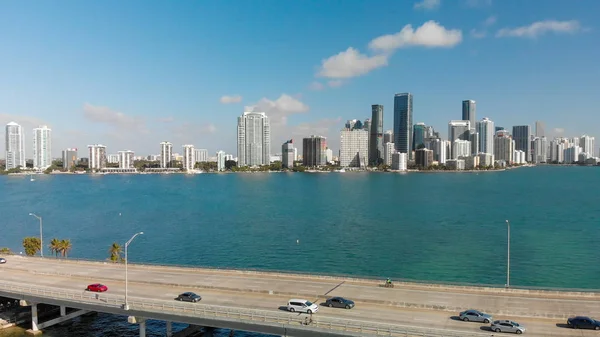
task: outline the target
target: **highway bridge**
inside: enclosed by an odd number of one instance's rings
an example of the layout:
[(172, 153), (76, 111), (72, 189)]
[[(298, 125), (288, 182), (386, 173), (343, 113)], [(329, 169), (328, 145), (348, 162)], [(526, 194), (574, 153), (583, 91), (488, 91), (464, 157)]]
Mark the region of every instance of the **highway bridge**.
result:
[[(600, 317), (600, 292), (558, 291), (427, 284), (396, 282), (394, 288), (380, 287), (383, 281), (337, 277), (234, 270), (227, 270), (129, 264), (128, 281), (128, 311), (124, 308), (125, 282), (125, 265), (101, 261), (87, 261), (15, 256), (9, 256), (6, 264), (0, 266), (0, 295), (21, 300), (22, 304), (32, 306), (32, 333), (50, 325), (92, 311), (129, 316), (129, 322), (139, 325), (140, 336), (145, 336), (145, 320), (154, 319), (168, 322), (165, 335), (172, 336), (170, 321), (205, 327), (208, 337), (214, 327), (293, 337), (316, 336), (378, 336), (487, 337), (494, 335), (485, 324), (459, 321), (455, 317), (459, 311), (474, 308), (494, 315), (494, 319), (512, 319), (528, 327), (527, 336), (595, 336), (598, 332), (567, 329), (565, 325), (567, 317), (578, 315)], [(343, 296), (356, 301), (356, 307), (350, 310), (322, 307), (308, 325), (309, 315), (286, 312), (284, 308), (289, 298), (305, 298), (321, 305), (330, 296)], [(50, 322), (38, 322), (34, 311), (39, 303), (60, 306), (63, 317)], [(177, 295), (186, 291), (193, 291), (203, 296), (201, 303), (184, 303), (173, 300)], [(89, 283), (104, 283), (110, 290), (97, 296), (84, 290)], [(81, 309), (66, 315), (66, 308)]]

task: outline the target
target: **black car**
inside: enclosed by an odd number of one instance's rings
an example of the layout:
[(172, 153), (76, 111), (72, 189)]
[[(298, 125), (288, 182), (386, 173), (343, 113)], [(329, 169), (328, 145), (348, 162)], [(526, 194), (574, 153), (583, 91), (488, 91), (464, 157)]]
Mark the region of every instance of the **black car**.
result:
[(334, 297), (327, 299), (325, 305), (329, 307), (334, 307), (350, 309), (354, 307), (355, 305), (356, 304), (352, 301), (341, 297)]
[(567, 324), (571, 327), (575, 329), (589, 329), (600, 330), (600, 322), (591, 318), (583, 316), (577, 316), (568, 319)]
[(201, 296), (196, 294), (192, 292), (187, 292), (180, 294), (176, 299), (176, 300), (181, 301), (193, 302), (197, 302), (201, 300)]

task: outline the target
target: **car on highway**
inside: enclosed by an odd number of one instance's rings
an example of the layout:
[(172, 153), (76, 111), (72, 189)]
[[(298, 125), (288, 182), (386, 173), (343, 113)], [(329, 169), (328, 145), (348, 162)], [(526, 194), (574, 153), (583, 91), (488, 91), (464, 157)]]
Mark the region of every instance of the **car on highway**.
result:
[(175, 299), (179, 301), (194, 302), (198, 302), (202, 299), (201, 296), (196, 294), (192, 292), (186, 292), (181, 294)]
[(589, 329), (600, 330), (600, 321), (584, 316), (575, 316), (577, 317), (568, 318), (567, 322), (568, 326), (573, 328), (576, 329)]
[(325, 305), (329, 307), (333, 307), (349, 309), (353, 308), (356, 304), (352, 301), (341, 297), (333, 297), (326, 300)]
[(287, 310), (291, 312), (304, 312), (309, 314), (316, 313), (319, 309), (318, 305), (304, 299), (291, 299), (290, 301), (289, 299), (287, 306)]
[(5, 264), (6, 263), (6, 259), (4, 258), (0, 258), (0, 264)]
[(507, 320), (497, 320), (491, 323), (491, 330), (495, 332), (504, 332), (520, 334), (524, 333), (526, 330), (526, 328), (517, 323), (513, 321)]
[(492, 322), (492, 316), (488, 314), (483, 313), (477, 310), (468, 310), (461, 312), (459, 315), (460, 320), (462, 320), (466, 322), (470, 321), (475, 322), (479, 322), (488, 323)]
[(86, 289), (87, 291), (96, 292), (106, 292), (108, 289), (108, 287), (102, 284), (98, 283), (94, 284), (92, 284), (88, 285)]

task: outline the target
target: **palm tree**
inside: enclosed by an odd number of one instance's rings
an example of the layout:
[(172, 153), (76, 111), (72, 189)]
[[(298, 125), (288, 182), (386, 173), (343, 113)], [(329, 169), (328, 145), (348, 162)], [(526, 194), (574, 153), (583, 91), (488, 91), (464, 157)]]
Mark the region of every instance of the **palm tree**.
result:
[(60, 246), (59, 244), (60, 250), (60, 252), (64, 258), (67, 258), (67, 254), (69, 250), (70, 251), (72, 247), (70, 240), (68, 239), (64, 240), (64, 239), (60, 241)]
[(110, 261), (114, 262), (118, 262), (123, 261), (123, 257), (121, 256), (123, 251), (121, 246), (116, 242), (114, 242), (111, 246), (109, 250), (110, 256)]
[(57, 258), (58, 256), (58, 255), (61, 251), (61, 247), (60, 245), (61, 241), (56, 238), (53, 238), (50, 243), (49, 246), (51, 253), (54, 253)]
[(32, 256), (34, 255), (41, 250), (41, 242), (39, 238), (35, 237), (28, 237), (24, 238), (22, 243), (25, 250), (26, 255), (28, 256)]

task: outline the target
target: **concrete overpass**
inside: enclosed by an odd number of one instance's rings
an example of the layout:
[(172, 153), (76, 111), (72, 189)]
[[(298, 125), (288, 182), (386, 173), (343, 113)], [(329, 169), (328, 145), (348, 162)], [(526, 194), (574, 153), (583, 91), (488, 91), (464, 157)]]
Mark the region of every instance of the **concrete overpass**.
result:
[[(129, 312), (122, 309), (124, 290), (124, 265), (101, 262), (32, 258), (10, 256), (7, 264), (0, 266), (0, 295), (25, 300), (32, 303), (44, 303), (91, 311), (97, 311), (136, 317), (142, 331), (144, 319), (155, 319), (209, 327), (225, 328), (294, 337), (313, 336), (448, 336), (491, 336), (483, 324), (461, 322), (451, 317), (463, 309), (475, 308), (493, 314), (495, 319), (513, 319), (527, 326), (529, 336), (585, 336), (587, 332), (559, 327), (569, 316), (578, 315), (600, 316), (600, 292), (555, 291), (435, 285), (411, 283), (397, 283), (394, 289), (379, 287), (381, 281), (358, 279), (245, 271), (138, 265), (129, 264)], [(351, 310), (324, 308), (314, 315), (312, 324), (303, 325), (306, 315), (294, 314), (281, 310), (290, 297), (303, 297), (321, 304), (329, 296), (343, 296), (353, 299), (358, 304)], [(179, 293), (191, 290), (203, 295), (201, 304), (181, 303), (173, 300)], [(88, 283), (102, 282), (109, 287), (109, 292), (101, 294), (98, 299), (92, 294), (83, 291)]]

